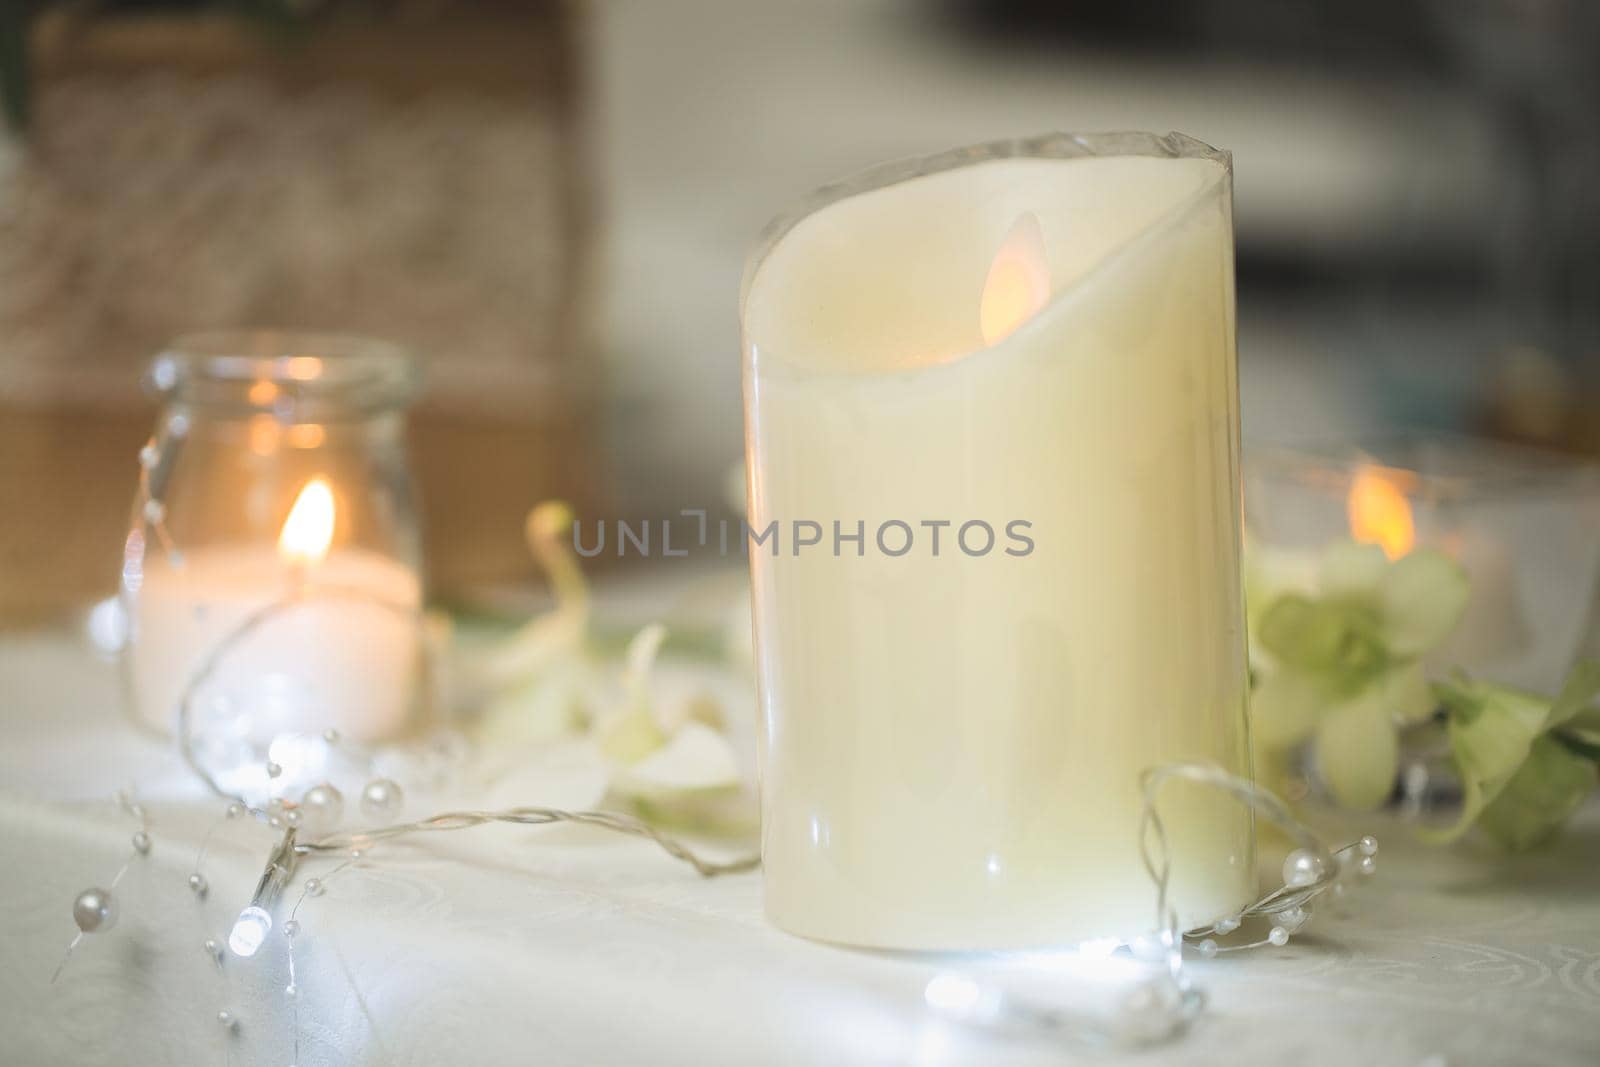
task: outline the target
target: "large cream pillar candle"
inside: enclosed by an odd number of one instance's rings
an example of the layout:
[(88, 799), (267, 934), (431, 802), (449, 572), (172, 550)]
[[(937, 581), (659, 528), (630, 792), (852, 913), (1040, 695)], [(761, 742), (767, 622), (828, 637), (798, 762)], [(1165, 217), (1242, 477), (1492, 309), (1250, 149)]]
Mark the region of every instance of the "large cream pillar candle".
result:
[[(752, 569), (762, 726), (760, 740), (767, 915), (783, 929), (832, 942), (921, 949), (1037, 947), (1136, 936), (1154, 927), (1154, 891), (1138, 856), (1139, 772), (1163, 761), (1200, 758), (1248, 775), (1229, 156), (1180, 135), (1108, 134), (1001, 143), (880, 169), (822, 193), (822, 202), (776, 225), (746, 279), (743, 308)], [(1228, 915), (1254, 895), (1252, 820), (1233, 800), (1174, 785), (1162, 805), (1172, 842), (1175, 902), (1186, 925)]]

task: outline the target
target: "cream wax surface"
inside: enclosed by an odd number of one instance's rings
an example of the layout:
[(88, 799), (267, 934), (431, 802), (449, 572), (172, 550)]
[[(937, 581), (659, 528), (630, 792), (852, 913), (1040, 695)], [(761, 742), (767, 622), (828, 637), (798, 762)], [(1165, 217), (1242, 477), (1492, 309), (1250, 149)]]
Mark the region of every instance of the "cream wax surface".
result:
[[(1229, 157), (1180, 136), (1102, 135), (1008, 143), (868, 175), (774, 236), (746, 279), (744, 310), (749, 522), (758, 533), (777, 521), (777, 538), (750, 546), (762, 728), (760, 738), (766, 909), (776, 925), (805, 936), (844, 943), (918, 949), (1000, 949), (1133, 937), (1154, 926), (1154, 891), (1138, 857), (1139, 773), (1164, 761), (1199, 758), (1248, 775)], [(1252, 819), (1234, 800), (1172, 785), (1162, 806), (1172, 843), (1175, 902), (1186, 925), (1226, 915), (1254, 896)], [(980, 301), (997, 252), (1028, 214), (1038, 223), (1046, 301), (1012, 333), (989, 345), (980, 329)]]

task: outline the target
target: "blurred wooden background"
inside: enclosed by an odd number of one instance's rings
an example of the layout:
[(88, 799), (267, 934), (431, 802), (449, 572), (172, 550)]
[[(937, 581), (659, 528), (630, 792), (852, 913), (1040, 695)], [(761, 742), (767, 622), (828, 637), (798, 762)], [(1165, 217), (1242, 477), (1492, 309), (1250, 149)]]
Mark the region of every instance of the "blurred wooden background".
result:
[(304, 26), (265, 27), (214, 14), (48, 14), (33, 28), (32, 126), (0, 149), (0, 491), (7, 515), (0, 540), (0, 618), (35, 619), (113, 592), (136, 474), (136, 452), (154, 424), (155, 402), (139, 386), (146, 361), (173, 337), (200, 328), (268, 326), (366, 333), (407, 345), (423, 359), (429, 388), (413, 418), (412, 459), (423, 493), (430, 578), (439, 593), (528, 572), (521, 517), (537, 500), (558, 494), (590, 509), (605, 495), (592, 433), (600, 378), (586, 332), (591, 214), (580, 109), (576, 7), (561, 2), (385, 8), (386, 17), (320, 19)]

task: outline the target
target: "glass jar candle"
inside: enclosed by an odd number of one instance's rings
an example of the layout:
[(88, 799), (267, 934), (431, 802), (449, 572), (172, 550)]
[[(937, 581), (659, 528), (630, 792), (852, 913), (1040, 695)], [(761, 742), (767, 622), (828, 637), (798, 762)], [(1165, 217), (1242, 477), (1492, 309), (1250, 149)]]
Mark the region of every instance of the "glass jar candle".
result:
[(128, 708), (141, 726), (170, 733), (184, 704), (187, 736), (208, 767), (260, 765), (293, 738), (333, 731), (363, 742), (392, 737), (414, 725), (420, 711), (422, 568), (416, 497), (405, 449), (405, 410), (418, 391), (415, 362), (394, 346), (365, 338), (240, 331), (186, 337), (155, 359), (148, 379), (165, 401), (155, 434), (140, 455), (140, 481), (122, 569), (122, 596), (129, 628), (124, 660)]
[[(1002, 949), (1133, 938), (1155, 927), (1154, 890), (1139, 857), (1140, 772), (1169, 760), (1200, 759), (1248, 775), (1246, 655), (1242, 604), (1230, 157), (1182, 135), (1106, 134), (1003, 142), (887, 166), (832, 187), (772, 228), (746, 276), (742, 307), (751, 561), (758, 674), (766, 911), (779, 927), (826, 941), (910, 949)], [(1172, 844), (1174, 902), (1186, 927), (1232, 914), (1255, 892), (1251, 816), (1229, 799), (1183, 786), (1161, 803)]]
[(1264, 586), (1312, 588), (1320, 556), (1329, 544), (1347, 539), (1376, 544), (1393, 560), (1422, 547), (1443, 552), (1463, 566), (1471, 586), (1462, 621), (1425, 664), (1435, 677), (1463, 669), (1473, 676), (1547, 693), (1557, 692), (1572, 665), (1600, 635), (1600, 467), (1580, 459), (1470, 437), (1413, 434), (1314, 447), (1256, 446), (1245, 450), (1245, 511), (1253, 573)]

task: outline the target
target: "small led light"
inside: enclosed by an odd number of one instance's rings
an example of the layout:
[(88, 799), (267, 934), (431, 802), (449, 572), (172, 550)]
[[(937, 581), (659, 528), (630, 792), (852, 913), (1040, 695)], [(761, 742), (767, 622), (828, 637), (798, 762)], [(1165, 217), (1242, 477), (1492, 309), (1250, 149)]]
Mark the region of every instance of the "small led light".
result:
[(1001, 995), (997, 988), (960, 973), (942, 973), (931, 979), (925, 988), (924, 997), (929, 1009), (953, 1021), (976, 1024), (991, 1023), (1001, 1012)]
[(981, 1001), (983, 993), (977, 982), (966, 976), (946, 973), (938, 975), (928, 982), (925, 992), (925, 998), (929, 1006), (943, 1013), (955, 1016), (964, 1016), (971, 1012)]
[(274, 927), (269, 909), (281, 893), (297, 862), (295, 847), (296, 830), (290, 827), (269, 858), (249, 905), (241, 911), (229, 935), (228, 945), (236, 955), (246, 958), (253, 956), (260, 948)]
[(257, 905), (249, 905), (241, 912), (234, 925), (228, 939), (229, 948), (238, 956), (247, 958), (253, 956), (265, 941), (272, 928), (272, 919), (267, 911)]

